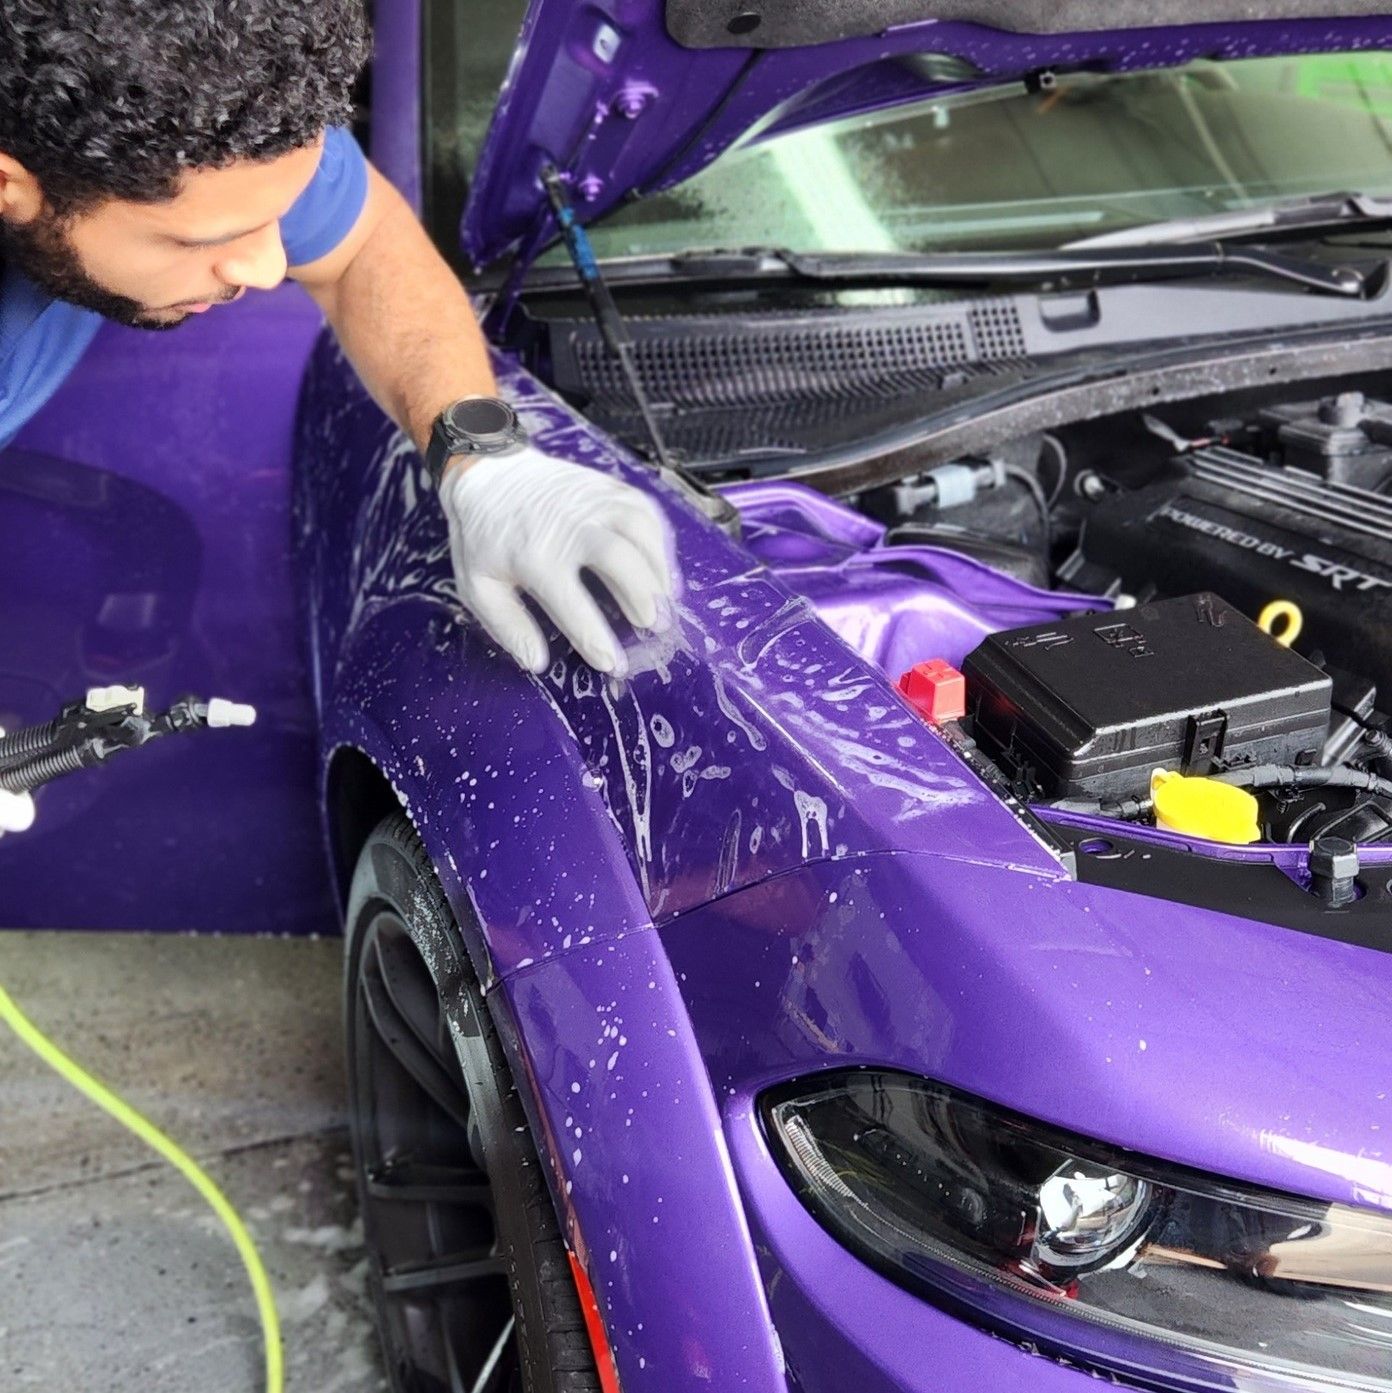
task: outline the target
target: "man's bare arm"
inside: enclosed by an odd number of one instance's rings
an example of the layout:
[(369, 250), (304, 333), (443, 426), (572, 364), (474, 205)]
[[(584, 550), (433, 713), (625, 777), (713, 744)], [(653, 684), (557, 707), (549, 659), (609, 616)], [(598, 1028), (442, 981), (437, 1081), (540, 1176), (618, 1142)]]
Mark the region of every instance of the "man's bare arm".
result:
[(374, 398), (424, 451), (436, 415), (448, 404), (464, 395), (497, 393), (484, 340), (464, 289), (430, 241), (408, 204), (378, 171), (369, 167), (369, 188), (364, 208), (349, 236), (329, 256), (291, 271), (323, 308), (343, 348)]
[[(674, 582), (667, 523), (651, 498), (603, 472), (551, 457), (527, 444), (504, 455), (458, 458), (446, 473), (440, 490), (458, 596), (498, 644), (534, 673), (544, 671), (550, 661), (549, 642), (521, 597), (531, 595), (589, 664), (600, 671), (622, 674), (628, 665), (622, 644), (581, 577), (587, 572), (601, 579), (635, 628), (667, 627)], [(431, 244), (404, 200), (376, 170), (370, 170), (369, 197), (354, 229), (335, 252), (293, 272), (323, 307), (351, 361), (376, 400), (424, 451), (437, 413), (462, 395), (496, 393), (484, 341), (463, 289)]]

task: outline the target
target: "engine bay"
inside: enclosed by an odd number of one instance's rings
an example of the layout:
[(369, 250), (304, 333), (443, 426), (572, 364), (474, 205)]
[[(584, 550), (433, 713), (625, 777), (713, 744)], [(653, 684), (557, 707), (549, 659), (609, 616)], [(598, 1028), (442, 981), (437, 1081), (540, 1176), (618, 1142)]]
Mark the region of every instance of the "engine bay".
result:
[[(963, 727), (1022, 800), (1239, 842), (1378, 841), (1392, 836), (1392, 736), (1378, 696), (1392, 691), (1392, 403), (1352, 388), (1311, 399), (1275, 400), (1197, 420), (1194, 409), (1090, 423), (1016, 443), (987, 459), (954, 462), (854, 501), (887, 525), (886, 542), (953, 548), (1035, 585), (1096, 596), (1106, 610), (994, 632), (963, 657), (968, 698)], [(1233, 807), (1234, 789), (1247, 801), (1235, 824), (1209, 814)], [(1172, 809), (1180, 792), (1198, 812), (1175, 818)]]
[(896, 681), (921, 664), (942, 664), (965, 678), (965, 700), (943, 729), (1008, 795), (1038, 812), (1083, 815), (1119, 828), (1160, 828), (1218, 842), (1340, 847), (1392, 840), (1392, 597), (1392, 403), (1364, 384), (1336, 384), (1321, 396), (1251, 392), (1077, 423), (930, 469), (844, 500), (788, 504), (787, 484), (748, 482), (726, 490), (749, 522), (745, 540), (849, 642)]

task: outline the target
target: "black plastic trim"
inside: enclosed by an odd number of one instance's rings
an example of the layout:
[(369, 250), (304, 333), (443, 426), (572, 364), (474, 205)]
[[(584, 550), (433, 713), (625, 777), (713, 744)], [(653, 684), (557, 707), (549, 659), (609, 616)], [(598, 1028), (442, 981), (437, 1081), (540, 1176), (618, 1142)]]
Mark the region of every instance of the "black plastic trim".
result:
[(421, 75), (420, 132), (422, 195), (422, 222), (436, 247), (458, 275), (473, 273), (461, 246), (460, 220), (468, 195), (468, 180), (452, 139), (443, 138), (437, 122), (451, 130), (460, 99), (459, 44), (465, 40), (459, 29), (467, 8), (449, 0), (420, 0), (420, 71)]
[(1078, 881), (1174, 903), (1190, 905), (1379, 951), (1392, 953), (1392, 865), (1366, 868), (1358, 879), (1361, 897), (1345, 908), (1331, 909), (1273, 864), (1223, 859), (1166, 847), (1120, 834), (1101, 837), (1094, 831), (1053, 823), (1050, 830), (1076, 850)]
[(1308, 330), (1274, 330), (1228, 342), (1170, 345), (1150, 354), (1110, 354), (1079, 366), (1017, 380), (995, 392), (973, 393), (907, 427), (864, 439), (851, 449), (828, 453), (815, 463), (788, 470), (784, 477), (836, 496), (887, 484), (942, 463), (989, 450), (1034, 432), (1165, 402), (1207, 397), (1221, 392), (1392, 369), (1392, 331), (1384, 318), (1357, 332), (1352, 324)]

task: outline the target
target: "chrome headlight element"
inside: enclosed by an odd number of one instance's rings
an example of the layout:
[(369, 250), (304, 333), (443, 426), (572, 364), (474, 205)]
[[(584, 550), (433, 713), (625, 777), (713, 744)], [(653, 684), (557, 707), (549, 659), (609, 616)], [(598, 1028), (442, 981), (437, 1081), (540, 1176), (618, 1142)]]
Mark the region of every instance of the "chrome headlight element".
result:
[(1083, 1161), (1072, 1161), (1060, 1167), (1039, 1186), (1039, 1224), (1032, 1251), (1033, 1264), (1040, 1269), (1083, 1270), (1114, 1259), (1148, 1224), (1155, 1205), (1152, 1187), (1145, 1180)]
[(775, 1156), (805, 1204), (846, 1246), (894, 1280), (1014, 1337), (1123, 1376), (1182, 1389), (1356, 1389), (1392, 1393), (1392, 1219), (1378, 1211), (1324, 1203), (1237, 1184), (1092, 1143), (910, 1075), (861, 1070), (825, 1075), (774, 1091), (761, 1104)]

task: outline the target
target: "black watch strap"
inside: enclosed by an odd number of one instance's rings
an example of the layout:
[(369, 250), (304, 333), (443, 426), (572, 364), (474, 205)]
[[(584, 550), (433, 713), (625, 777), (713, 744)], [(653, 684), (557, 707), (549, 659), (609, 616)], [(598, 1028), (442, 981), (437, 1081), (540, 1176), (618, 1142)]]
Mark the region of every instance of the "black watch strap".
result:
[(478, 455), (500, 453), (525, 442), (527, 437), (515, 413), (509, 405), (497, 397), (473, 396), (460, 399), (446, 407), (435, 420), (425, 454), (425, 463), (434, 487), (438, 489), (447, 463), (455, 456), (469, 454)]
[(425, 463), (433, 488), (439, 490), (445, 466), (454, 453), (449, 444), (448, 440), (441, 435), (439, 417), (436, 418), (425, 454)]

